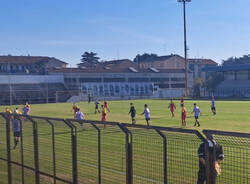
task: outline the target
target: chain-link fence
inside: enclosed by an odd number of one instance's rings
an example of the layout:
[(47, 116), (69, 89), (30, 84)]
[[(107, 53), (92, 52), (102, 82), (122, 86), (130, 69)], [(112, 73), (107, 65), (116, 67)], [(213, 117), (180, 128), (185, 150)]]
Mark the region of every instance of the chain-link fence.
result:
[[(216, 155), (210, 154), (208, 141), (196, 130), (191, 130), (185, 129), (126, 124), (126, 123), (90, 121), (85, 120), (79, 121), (71, 119), (66, 120), (62, 119), (19, 115), (15, 116), (4, 113), (0, 113), (0, 184), (12, 184), (20, 183), (25, 184), (52, 183), (93, 184), (97, 183), (110, 184), (130, 184), (134, 183), (143, 184), (155, 183), (182, 184), (192, 184), (197, 183), (200, 159), (197, 152), (201, 145), (205, 144), (206, 176), (207, 184), (214, 184), (216, 181), (208, 178), (213, 177), (217, 178), (217, 183), (226, 184), (246, 184), (250, 183), (250, 150), (249, 146), (250, 140), (250, 135), (238, 133), (204, 130), (204, 135), (214, 135), (214, 144), (220, 144), (223, 149), (225, 157), (221, 164), (221, 174), (215, 174), (210, 170), (215, 168)], [(13, 119), (20, 123), (20, 137), (16, 147), (16, 141), (17, 133), (13, 134), (14, 126)], [(212, 163), (211, 158), (214, 158)]]

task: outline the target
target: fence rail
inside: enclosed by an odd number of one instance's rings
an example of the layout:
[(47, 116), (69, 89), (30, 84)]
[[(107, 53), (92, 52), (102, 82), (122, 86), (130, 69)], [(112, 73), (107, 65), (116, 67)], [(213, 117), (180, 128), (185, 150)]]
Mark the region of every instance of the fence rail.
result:
[[(20, 115), (13, 117), (19, 121), (21, 126), (20, 139), (17, 148), (14, 149), (14, 136), (12, 132), (13, 126), (12, 124), (13, 116), (5, 113), (0, 113), (0, 184), (31, 183), (41, 184), (50, 183), (60, 183), (77, 184), (88, 183), (109, 184), (113, 183), (118, 184), (131, 183), (146, 184), (152, 183), (159, 184), (192, 184), (197, 183), (198, 172), (199, 168), (199, 159), (197, 151), (201, 144), (208, 146), (208, 142), (199, 131), (187, 129), (152, 126), (148, 127), (143, 125), (133, 125), (125, 123), (92, 121), (86, 120), (79, 121), (71, 119), (64, 119), (33, 116), (24, 116)], [(222, 174), (217, 177), (217, 183), (226, 184), (230, 183), (235, 184), (246, 184), (250, 183), (250, 134), (239, 133), (208, 130), (203, 130), (204, 135), (214, 135), (214, 140), (223, 147), (225, 158), (221, 163), (222, 169)], [(216, 181), (209, 178), (213, 174), (210, 170), (212, 165), (214, 169), (214, 164), (207, 160), (206, 178), (207, 184), (214, 184)], [(206, 148), (206, 157), (210, 159), (209, 151)]]

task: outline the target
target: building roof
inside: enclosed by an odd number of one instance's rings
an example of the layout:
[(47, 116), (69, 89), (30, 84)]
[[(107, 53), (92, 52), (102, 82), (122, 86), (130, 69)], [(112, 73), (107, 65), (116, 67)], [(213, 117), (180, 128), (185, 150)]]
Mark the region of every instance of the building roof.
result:
[(196, 59), (188, 59), (188, 63), (191, 64), (206, 65), (216, 65), (216, 66), (219, 64), (214, 61), (210, 59), (204, 59), (198, 58)]
[(240, 64), (238, 65), (231, 65), (211, 67), (206, 67), (202, 70), (205, 71), (218, 72), (233, 71), (246, 70), (250, 70), (250, 64)]
[(60, 60), (53, 57), (41, 56), (0, 56), (0, 63), (4, 63), (17, 64), (31, 64), (39, 62), (44, 62), (55, 61), (60, 62), (64, 64), (69, 64), (65, 62)]
[(115, 60), (103, 62), (101, 62), (97, 65), (93, 67), (79, 68), (55, 68), (49, 69), (49, 72), (54, 73), (183, 73), (186, 71), (183, 69), (155, 69), (151, 67), (152, 68), (143, 69), (145, 68), (139, 68), (137, 63), (135, 63), (132, 61), (128, 59), (123, 59), (119, 60)]
[(165, 61), (173, 57), (180, 57), (181, 59), (185, 59), (184, 58), (176, 54), (172, 54), (170, 55), (162, 56), (152, 57), (154, 58), (149, 58), (145, 60), (140, 62), (140, 63), (149, 62), (150, 62)]

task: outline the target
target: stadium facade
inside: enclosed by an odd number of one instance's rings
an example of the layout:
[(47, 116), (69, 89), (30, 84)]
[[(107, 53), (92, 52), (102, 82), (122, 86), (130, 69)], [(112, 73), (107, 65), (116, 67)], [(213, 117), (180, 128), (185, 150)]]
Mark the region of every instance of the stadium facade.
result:
[[(213, 67), (207, 67), (202, 70), (208, 74), (206, 75), (213, 75), (214, 73), (218, 73), (222, 75), (222, 80), (221, 82), (213, 92), (214, 96), (219, 97), (237, 97), (242, 98), (246, 97), (249, 98), (250, 96), (250, 64), (242, 64), (238, 65), (229, 65)], [(205, 95), (209, 95), (208, 93)]]
[[(102, 62), (93, 67), (83, 68), (68, 68), (67, 63), (52, 57), (30, 56), (0, 56), (0, 89), (1, 93), (0, 104), (21, 104), (28, 100), (31, 103), (60, 102), (64, 102), (68, 100), (85, 100), (90, 96), (94, 98), (127, 99), (125, 98), (155, 98), (178, 97), (182, 96), (185, 89), (185, 69), (184, 60), (181, 56), (175, 55), (161, 56), (154, 61), (142, 63), (136, 63), (127, 59)], [(188, 88), (191, 92), (195, 75), (191, 68), (188, 72)], [(197, 63), (191, 63), (191, 66), (198, 67)]]

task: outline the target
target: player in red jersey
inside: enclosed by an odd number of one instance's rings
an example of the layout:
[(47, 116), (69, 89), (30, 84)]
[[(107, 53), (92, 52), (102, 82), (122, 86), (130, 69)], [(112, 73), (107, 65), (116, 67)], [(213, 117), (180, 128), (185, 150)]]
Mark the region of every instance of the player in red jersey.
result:
[(102, 116), (101, 120), (104, 124), (104, 128), (106, 128), (106, 123), (105, 123), (107, 120), (107, 109), (103, 106), (105, 105), (101, 105), (102, 109)]
[(181, 108), (182, 108), (181, 112), (182, 126), (186, 126), (186, 119), (187, 111), (184, 105), (185, 104), (181, 104)]
[(109, 113), (110, 111), (110, 110), (108, 106), (108, 102), (104, 99), (104, 109), (105, 107), (107, 111), (108, 110)]
[(174, 103), (172, 98), (168, 107), (170, 110), (172, 115), (172, 119), (174, 116), (174, 111), (176, 108), (175, 104)]
[(71, 113), (73, 109), (73, 119), (76, 119), (76, 113), (77, 113), (79, 108), (78, 107), (76, 103), (73, 103), (73, 104), (72, 108)]

